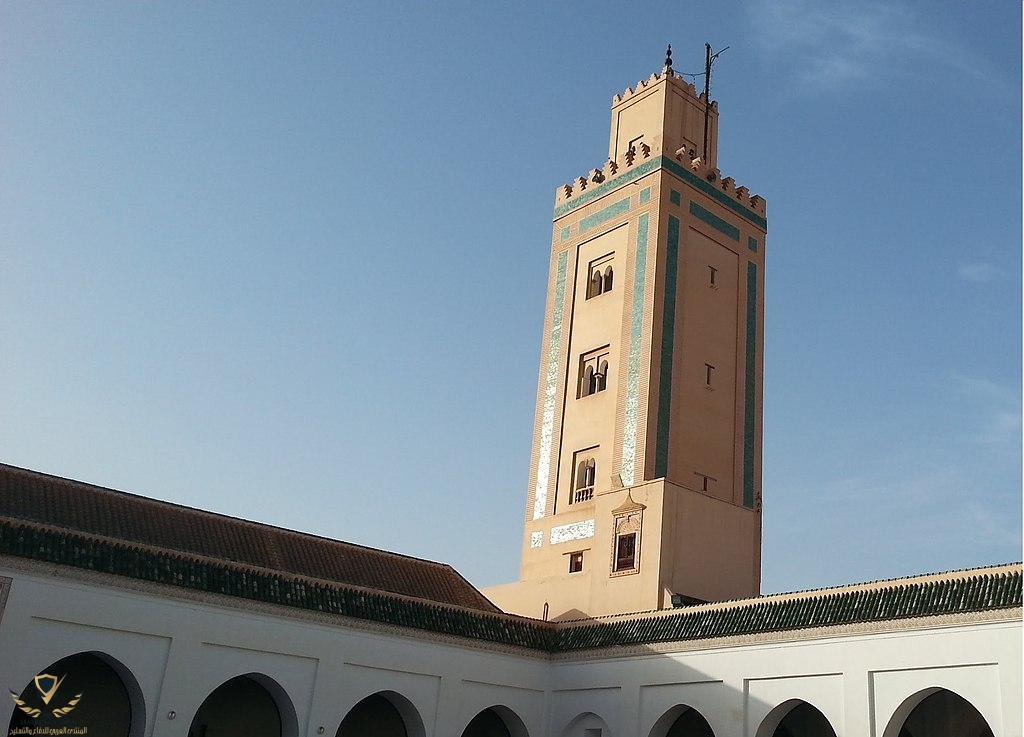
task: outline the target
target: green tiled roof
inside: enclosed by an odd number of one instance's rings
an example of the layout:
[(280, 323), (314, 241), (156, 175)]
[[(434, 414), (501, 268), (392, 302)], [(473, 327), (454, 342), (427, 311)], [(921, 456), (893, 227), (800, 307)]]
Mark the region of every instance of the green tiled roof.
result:
[(313, 582), (295, 577), (201, 560), (185, 555), (83, 536), (61, 530), (45, 529), (32, 523), (22, 524), (0, 519), (0, 553), (200, 591), (395, 625), (539, 650), (549, 650), (551, 640), (550, 627), (532, 620), (501, 614), (493, 614), (323, 582)]
[[(841, 625), (1014, 608), (1022, 606), (1021, 564), (689, 607), (684, 609), (557, 623), (498, 613), (476, 590), (461, 591), (463, 580), (448, 566), (228, 518), (207, 519), (208, 513), (176, 507), (142, 497), (131, 497), (74, 482), (48, 477), (30, 489), (0, 486), (0, 553), (197, 591), (415, 629), (547, 653), (721, 638)], [(326, 577), (350, 573), (335, 559), (347, 557), (379, 567), (376, 577), (399, 577), (382, 589), (354, 578)], [(186, 546), (195, 525), (215, 525), (225, 539), (209, 550)], [(277, 544), (276, 554), (289, 565), (274, 565), (262, 548), (268, 539)], [(0, 464), (0, 477), (37, 474)], [(181, 515), (175, 531), (165, 529), (169, 513)], [(82, 495), (95, 492), (87, 505)]]
[(738, 602), (727, 606), (703, 606), (663, 615), (574, 624), (560, 629), (554, 647), (556, 651), (731, 637), (781, 631), (1017, 607), (1021, 607), (1022, 595), (1021, 569), (1012, 571), (891, 584), (875, 588), (851, 588), (819, 593), (812, 592), (787, 598), (768, 597)]
[(297, 578), (199, 560), (179, 555), (0, 519), (0, 553), (217, 594), (343, 616), (554, 653), (586, 649), (706, 639), (885, 620), (1020, 607), (1022, 598), (1021, 570), (900, 583), (871, 588), (740, 601), (727, 605), (704, 605), (684, 610), (600, 621), (592, 620), (558, 624), (499, 614), (491, 614)]

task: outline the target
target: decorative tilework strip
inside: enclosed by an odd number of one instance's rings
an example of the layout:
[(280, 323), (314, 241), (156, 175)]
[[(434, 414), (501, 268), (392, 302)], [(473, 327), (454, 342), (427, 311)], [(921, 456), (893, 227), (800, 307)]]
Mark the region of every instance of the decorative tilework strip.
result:
[(762, 229), (767, 231), (767, 220), (724, 193), (717, 187), (706, 181), (671, 158), (659, 157), (663, 162), (664, 168), (680, 178), (694, 186), (740, 216), (753, 223)]
[(756, 599), (741, 601), (718, 608), (690, 607), (662, 616), (637, 616), (608, 621), (581, 621), (578, 625), (558, 628), (554, 650), (561, 652), (592, 648), (706, 639), (883, 621), (1019, 607), (1021, 603), (1021, 570), (934, 581), (892, 581), (880, 588), (861, 590), (807, 591), (787, 599)]
[(543, 533), (539, 531), (531, 532), (530, 544), (530, 548), (533, 549), (542, 547), (543, 541)]
[(748, 248), (750, 251), (757, 252), (758, 248), (758, 244), (757, 240), (753, 237), (748, 237)]
[(592, 214), (581, 219), (579, 225), (579, 231), (581, 234), (600, 224), (625, 213), (630, 209), (630, 198), (626, 197)]
[(555, 208), (554, 215), (556, 219), (598, 198), (655, 170), (661, 166), (661, 162), (664, 157), (656, 157), (630, 169), (627, 173), (616, 176), (612, 180), (598, 186), (590, 188), (574, 197), (569, 201)]
[(642, 204), (649, 202), (651, 195), (651, 189), (652, 188), (648, 187), (643, 189), (640, 193), (639, 198), (639, 203)]
[(28, 523), (0, 520), (0, 554), (126, 577), (180, 589), (200, 591), (332, 615), (350, 617), (477, 640), (492, 645), (509, 645), (551, 653), (575, 651), (591, 648), (706, 639), (801, 629), (1020, 608), (1022, 599), (1022, 574), (1019, 564), (989, 573), (958, 572), (958, 576), (927, 581), (898, 579), (870, 588), (851, 587), (837, 590), (800, 592), (789, 598), (760, 597), (728, 605), (695, 606), (662, 615), (637, 615), (607, 622), (587, 620), (562, 625), (497, 613), (477, 612), (435, 602), (411, 599), (326, 581), (314, 582), (282, 572), (274, 573), (228, 561), (190, 558), (184, 554), (61, 531), (45, 530)]
[(655, 458), (655, 478), (667, 477), (668, 467), (672, 388), (672, 370), (674, 347), (674, 323), (676, 307), (679, 232), (680, 222), (678, 218), (669, 215), (668, 222), (665, 280), (665, 295), (663, 309), (657, 425), (657, 434)]
[(639, 178), (658, 168), (664, 168), (676, 176), (682, 179), (762, 229), (767, 230), (767, 220), (724, 193), (720, 189), (705, 181), (669, 157), (659, 156), (631, 169), (625, 174), (617, 176), (605, 183), (582, 193), (555, 208), (553, 217), (558, 218), (589, 202)]
[(675, 190), (670, 190), (670, 202), (675, 205), (681, 205), (681, 193)]
[(755, 262), (748, 262), (747, 279), (746, 332), (745, 363), (743, 474), (743, 504), (749, 508), (754, 508), (755, 435), (756, 368), (757, 270)]
[(594, 536), (595, 521), (592, 519), (555, 527), (551, 528), (549, 539), (550, 544), (554, 545), (575, 540), (586, 539)]
[(568, 251), (564, 251), (559, 254), (557, 268), (551, 331), (548, 344), (548, 364), (545, 378), (543, 407), (540, 438), (540, 444), (534, 500), (533, 519), (543, 518), (546, 512), (552, 443), (554, 415), (560, 357), (561, 332), (567, 267)]
[(740, 235), (739, 229), (701, 206), (695, 202), (691, 201), (689, 209), (690, 214), (726, 235), (734, 240), (739, 241)]
[(560, 240), (564, 241), (570, 238), (571, 232), (571, 226), (565, 226), (560, 231)]
[(638, 218), (633, 290), (630, 338), (626, 382), (625, 417), (621, 469), (621, 477), (624, 485), (629, 486), (634, 484), (638, 419), (641, 347), (646, 271), (646, 258), (648, 234), (649, 215), (645, 213)]

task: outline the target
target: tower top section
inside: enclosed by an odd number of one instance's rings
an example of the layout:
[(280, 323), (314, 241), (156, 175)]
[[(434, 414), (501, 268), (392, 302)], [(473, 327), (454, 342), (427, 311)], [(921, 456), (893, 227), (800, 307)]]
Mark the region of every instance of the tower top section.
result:
[(669, 45), (663, 69), (612, 98), (608, 159), (600, 166), (558, 188), (555, 197), (556, 215), (596, 196), (595, 189), (605, 191), (625, 175), (637, 175), (641, 165), (664, 166), (687, 179), (698, 183), (701, 188), (718, 190), (744, 209), (752, 212), (755, 221), (765, 222), (766, 204), (762, 196), (750, 194), (747, 187), (738, 185), (732, 177), (723, 177), (717, 167), (718, 121), (718, 106), (673, 70), (671, 50)]
[[(660, 138), (662, 150), (671, 155), (677, 152), (686, 160), (699, 158), (712, 169), (717, 165), (717, 153), (718, 105), (713, 101), (707, 106), (705, 97), (690, 84), (676, 74), (671, 67), (671, 47), (669, 47), (664, 68), (659, 72), (614, 96), (612, 102), (609, 151), (609, 159), (614, 160), (641, 142), (653, 147), (654, 141)], [(704, 144), (704, 130), (706, 113), (708, 125), (707, 151)]]

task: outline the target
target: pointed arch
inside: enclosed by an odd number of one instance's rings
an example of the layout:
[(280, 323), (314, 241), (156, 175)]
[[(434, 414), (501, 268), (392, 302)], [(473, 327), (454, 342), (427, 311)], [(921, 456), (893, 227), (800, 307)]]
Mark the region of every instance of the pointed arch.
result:
[(610, 737), (611, 732), (605, 720), (594, 712), (583, 712), (572, 719), (559, 733), (560, 737), (599, 737)]
[(371, 734), (375, 737), (424, 737), (425, 729), (422, 719), (414, 704), (399, 693), (392, 691), (381, 691), (369, 695), (357, 702), (346, 714), (336, 732), (336, 737), (360, 737)]
[(715, 733), (708, 722), (700, 712), (695, 708), (685, 704), (679, 704), (664, 713), (653, 726), (648, 737), (715, 737)]
[(292, 701), (282, 686), (273, 679), (262, 673), (252, 672), (236, 676), (222, 683), (206, 697), (192, 719), (188, 733), (189, 737), (200, 737), (205, 734), (245, 735), (249, 737), (298, 737), (298, 720)]
[(800, 699), (790, 699), (780, 704), (770, 711), (757, 729), (756, 737), (837, 737), (836, 732), (827, 718), (819, 709), (808, 702)]
[(143, 737), (146, 723), (146, 708), (141, 688), (131, 671), (122, 663), (106, 653), (95, 651), (74, 653), (52, 663), (39, 672), (40, 676), (48, 673), (57, 679), (52, 688), (49, 702), (44, 702), (34, 679), (27, 684), (19, 696), (20, 705), (12, 713), (8, 732), (34, 726), (36, 717), (28, 714), (25, 709), (39, 709), (38, 718), (53, 719), (53, 710), (70, 709), (64, 714), (81, 724), (87, 724), (98, 733), (115, 737)]
[(984, 716), (972, 703), (955, 692), (945, 688), (933, 687), (919, 691), (905, 699), (893, 714), (884, 730), (883, 737), (993, 737), (993, 732)]
[(529, 733), (520, 717), (511, 709), (503, 705), (494, 705), (478, 712), (465, 728), (462, 733), (462, 737), (529, 737)]

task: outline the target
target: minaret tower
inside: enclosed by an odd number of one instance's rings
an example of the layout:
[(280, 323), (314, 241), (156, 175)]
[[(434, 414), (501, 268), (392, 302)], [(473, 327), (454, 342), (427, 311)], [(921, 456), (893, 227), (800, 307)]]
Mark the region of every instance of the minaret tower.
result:
[(504, 610), (554, 619), (605, 615), (758, 595), (760, 583), (763, 312), (766, 204), (717, 170), (717, 106), (671, 70), (671, 47), (663, 70), (613, 98), (608, 161), (556, 191), (549, 282), (527, 503), (520, 581), (485, 591)]

